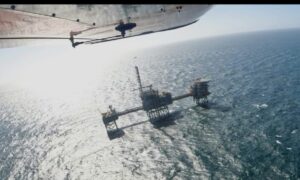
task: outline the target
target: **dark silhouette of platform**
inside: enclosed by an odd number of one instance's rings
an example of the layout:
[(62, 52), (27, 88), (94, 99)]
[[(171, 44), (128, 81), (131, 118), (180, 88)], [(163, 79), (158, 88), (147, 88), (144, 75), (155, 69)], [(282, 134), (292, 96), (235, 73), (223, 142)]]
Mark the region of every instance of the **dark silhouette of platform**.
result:
[[(146, 86), (142, 86), (141, 80), (138, 68), (137, 66), (135, 67), (139, 88), (135, 90), (139, 90), (139, 95), (142, 102), (142, 106), (137, 107), (128, 109), (120, 112), (117, 112), (110, 104), (108, 112), (102, 113), (102, 119), (108, 132), (113, 131), (112, 135), (108, 136), (116, 136), (114, 131), (119, 129), (116, 122), (120, 116), (135, 112), (142, 110), (146, 112), (150, 122), (153, 126), (157, 128), (171, 125), (176, 123), (173, 121), (174, 115), (170, 114), (168, 107), (171, 104), (175, 101), (190, 97), (192, 97), (194, 102), (198, 105), (204, 108), (209, 109), (207, 97), (210, 93), (208, 90), (208, 84), (209, 80), (206, 80), (199, 78), (190, 86), (189, 92), (178, 96), (172, 97), (172, 94), (169, 92), (160, 92), (152, 88), (152, 85)], [(130, 125), (126, 127), (131, 127), (134, 125)], [(142, 123), (134, 123), (137, 125)]]

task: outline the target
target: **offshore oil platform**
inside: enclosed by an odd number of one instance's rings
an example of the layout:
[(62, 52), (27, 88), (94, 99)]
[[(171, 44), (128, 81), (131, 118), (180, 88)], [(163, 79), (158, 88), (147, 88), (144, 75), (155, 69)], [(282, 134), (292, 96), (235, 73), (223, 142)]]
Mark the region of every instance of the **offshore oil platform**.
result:
[(169, 112), (168, 105), (172, 104), (175, 101), (185, 98), (189, 97), (193, 97), (194, 102), (198, 105), (205, 107), (208, 103), (207, 97), (210, 93), (208, 90), (208, 84), (209, 80), (204, 80), (206, 79), (199, 78), (191, 85), (188, 93), (181, 95), (173, 97), (170, 92), (165, 92), (159, 93), (159, 91), (152, 89), (152, 85), (146, 86), (142, 86), (141, 80), (138, 67), (136, 65), (135, 67), (139, 89), (139, 95), (142, 101), (142, 106), (137, 107), (118, 112), (109, 104), (109, 109), (106, 113), (101, 113), (103, 122), (107, 131), (107, 133), (110, 139), (116, 133), (120, 130), (117, 125), (116, 120), (121, 116), (134, 112), (142, 110), (146, 111), (148, 117), (151, 123), (155, 125), (159, 123), (169, 117), (170, 113)]

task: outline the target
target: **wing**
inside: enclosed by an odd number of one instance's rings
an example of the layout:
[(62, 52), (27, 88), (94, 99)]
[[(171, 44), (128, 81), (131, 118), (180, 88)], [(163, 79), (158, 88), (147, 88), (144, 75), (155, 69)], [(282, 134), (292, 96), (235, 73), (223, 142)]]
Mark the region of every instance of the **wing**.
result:
[(34, 43), (42, 40), (46, 41), (53, 40), (71, 40), (73, 47), (79, 44), (93, 44), (142, 35), (179, 28), (196, 22), (201, 16), (211, 8), (211, 5), (0, 5), (0, 48), (12, 47)]

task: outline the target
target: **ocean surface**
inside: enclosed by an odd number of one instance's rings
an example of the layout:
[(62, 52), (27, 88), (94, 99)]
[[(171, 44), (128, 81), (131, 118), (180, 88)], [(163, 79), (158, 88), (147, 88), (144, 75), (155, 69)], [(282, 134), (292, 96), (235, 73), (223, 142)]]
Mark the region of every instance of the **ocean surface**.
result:
[[(27, 69), (19, 79), (8, 84), (0, 84), (0, 179), (141, 179), (300, 179), (300, 39), (300, 30), (270, 31), (232, 35), (189, 41), (133, 52), (107, 60), (95, 55), (87, 58), (51, 60), (43, 59), (31, 62), (31, 68)], [(138, 96), (137, 85), (134, 66), (138, 65), (143, 85), (152, 84), (155, 89), (171, 92), (173, 96), (186, 93), (193, 80), (202, 77), (210, 79), (209, 109), (205, 109), (195, 105), (191, 98), (175, 102), (168, 107), (174, 115), (174, 124), (159, 128), (154, 128), (143, 111), (122, 116), (117, 120), (118, 125), (125, 133), (122, 137), (110, 140), (107, 135), (100, 112), (105, 112), (110, 104), (119, 111), (129, 108), (140, 106), (141, 102)], [(26, 62), (17, 62), (11, 66), (21, 70)], [(47, 58), (47, 51), (37, 52)], [(28, 52), (29, 57), (34, 56)]]

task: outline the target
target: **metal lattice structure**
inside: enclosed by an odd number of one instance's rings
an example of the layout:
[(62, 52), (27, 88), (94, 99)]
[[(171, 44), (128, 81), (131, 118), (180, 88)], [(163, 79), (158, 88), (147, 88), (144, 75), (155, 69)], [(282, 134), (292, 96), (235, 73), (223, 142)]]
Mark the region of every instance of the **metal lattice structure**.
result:
[(195, 81), (190, 87), (190, 91), (188, 93), (174, 97), (173, 98), (171, 92), (165, 92), (159, 93), (159, 91), (152, 88), (152, 85), (146, 86), (142, 86), (141, 80), (139, 72), (138, 67), (135, 67), (136, 71), (137, 80), (139, 88), (138, 87), (140, 97), (142, 102), (142, 106), (125, 110), (121, 112), (117, 112), (110, 104), (109, 109), (106, 113), (102, 113), (102, 118), (109, 136), (110, 137), (118, 131), (119, 129), (115, 121), (118, 120), (119, 116), (138, 111), (143, 110), (146, 112), (150, 122), (154, 125), (168, 118), (170, 114), (169, 111), (168, 105), (172, 104), (174, 100), (175, 101), (192, 96), (194, 101), (197, 105), (208, 106), (208, 101), (207, 97), (210, 93), (208, 90), (208, 84), (209, 80), (205, 80), (200, 78)]

